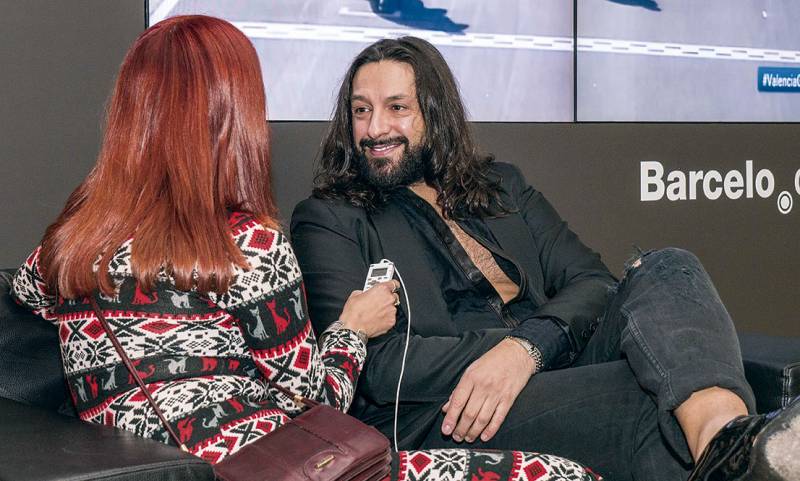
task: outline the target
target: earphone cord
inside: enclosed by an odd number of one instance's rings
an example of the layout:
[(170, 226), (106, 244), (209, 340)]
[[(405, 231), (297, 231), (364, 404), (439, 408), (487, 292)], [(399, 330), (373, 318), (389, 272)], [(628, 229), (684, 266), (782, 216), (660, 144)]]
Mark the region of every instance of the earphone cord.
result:
[(398, 444), (398, 435), (397, 431), (399, 411), (399, 402), (401, 385), (404, 373), (410, 338), (411, 320), (411, 314), (410, 303), (403, 279), (395, 265), (395, 271), (402, 287), (404, 297), (406, 302), (407, 314), (407, 329), (405, 342), (401, 365), (397, 386), (394, 411), (393, 434), (394, 451), (399, 451)]

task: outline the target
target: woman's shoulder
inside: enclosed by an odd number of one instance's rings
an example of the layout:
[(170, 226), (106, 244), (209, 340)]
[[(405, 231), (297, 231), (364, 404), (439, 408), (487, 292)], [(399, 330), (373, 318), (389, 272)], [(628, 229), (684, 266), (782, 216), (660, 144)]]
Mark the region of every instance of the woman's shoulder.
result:
[(230, 215), (229, 220), (234, 241), (241, 251), (249, 267), (247, 269), (235, 268), (234, 279), (227, 292), (219, 296), (217, 302), (225, 307), (230, 307), (255, 302), (284, 290), (297, 287), (301, 279), (300, 268), (288, 239), (280, 229), (265, 225), (249, 214), (236, 212)]
[(248, 260), (254, 256), (264, 255), (279, 250), (284, 249), (288, 246), (291, 249), (287, 238), (278, 227), (267, 225), (261, 222), (251, 214), (240, 212), (234, 212), (229, 215), (228, 221), (234, 240), (237, 245)]
[(235, 237), (240, 232), (246, 231), (260, 225), (264, 227), (252, 214), (245, 212), (239, 212), (235, 211), (228, 214), (228, 223)]

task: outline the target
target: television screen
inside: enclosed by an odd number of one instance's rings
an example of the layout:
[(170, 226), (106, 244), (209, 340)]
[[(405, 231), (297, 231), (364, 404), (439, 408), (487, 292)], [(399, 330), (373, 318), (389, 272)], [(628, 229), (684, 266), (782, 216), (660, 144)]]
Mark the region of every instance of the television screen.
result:
[(577, 0), (577, 121), (652, 121), (769, 122), (800, 121), (800, 2), (787, 0)]
[(149, 0), (148, 11), (150, 25), (170, 16), (195, 13), (217, 16), (232, 22), (251, 38), (259, 54), (267, 92), (269, 116), (273, 120), (325, 120), (329, 118), (340, 82), (350, 62), (367, 45), (379, 39), (413, 35), (429, 40), (441, 51), (456, 75), (471, 119), (477, 121), (574, 121), (573, 2), (566, 0), (295, 0)]

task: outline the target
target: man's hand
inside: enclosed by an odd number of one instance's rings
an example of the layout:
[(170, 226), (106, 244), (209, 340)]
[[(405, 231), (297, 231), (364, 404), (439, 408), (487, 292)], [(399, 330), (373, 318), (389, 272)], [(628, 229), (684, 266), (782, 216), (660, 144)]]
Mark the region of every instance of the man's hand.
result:
[(446, 414), (441, 431), (459, 443), (462, 439), (472, 443), (479, 436), (485, 443), (496, 434), (516, 398), (534, 373), (535, 367), (534, 361), (520, 344), (510, 339), (505, 339), (471, 364), (465, 371), (449, 399), (442, 409)]

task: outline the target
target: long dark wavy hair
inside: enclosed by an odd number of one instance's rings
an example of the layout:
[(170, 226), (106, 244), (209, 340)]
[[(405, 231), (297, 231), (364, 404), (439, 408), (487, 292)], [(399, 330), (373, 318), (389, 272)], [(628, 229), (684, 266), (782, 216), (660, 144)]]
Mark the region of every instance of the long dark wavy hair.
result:
[(389, 193), (366, 182), (359, 174), (355, 158), (358, 154), (353, 136), (351, 101), (353, 79), (359, 69), (366, 64), (382, 61), (395, 61), (410, 64), (415, 74), (416, 93), (426, 127), (421, 148), (425, 161), (424, 180), (439, 192), (437, 202), (447, 218), (463, 219), (469, 216), (488, 217), (501, 215), (509, 211), (501, 203), (499, 183), (488, 176), (488, 167), (494, 161), (493, 156), (479, 152), (470, 127), (454, 76), (439, 51), (427, 41), (412, 36), (378, 41), (365, 49), (356, 57), (346, 74), (341, 86), (330, 126), (322, 142), (313, 192), (316, 197), (327, 199), (344, 199), (353, 205), (372, 211), (386, 202)]

